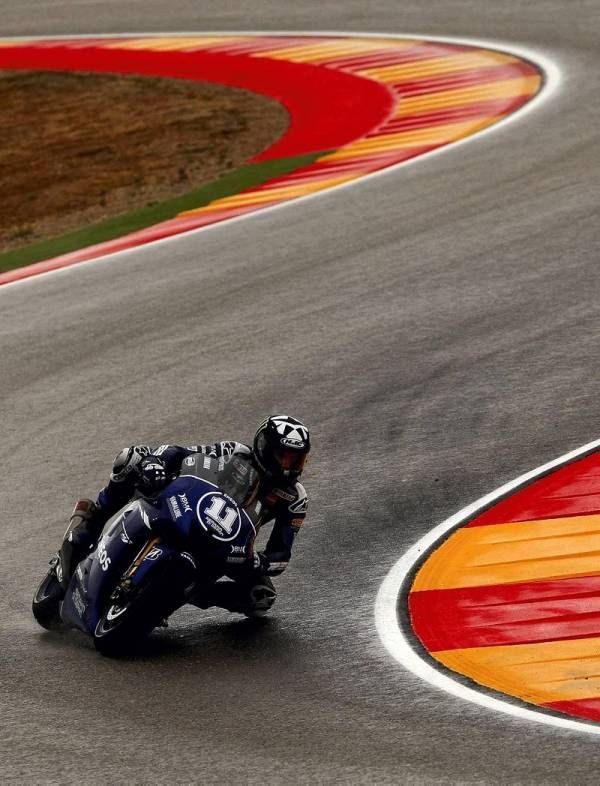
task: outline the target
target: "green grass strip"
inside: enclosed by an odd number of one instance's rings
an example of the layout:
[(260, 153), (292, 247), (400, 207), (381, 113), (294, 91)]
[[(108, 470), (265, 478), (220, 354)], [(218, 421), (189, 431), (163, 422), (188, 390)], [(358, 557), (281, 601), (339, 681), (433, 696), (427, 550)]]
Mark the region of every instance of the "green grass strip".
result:
[(15, 250), (0, 254), (0, 272), (31, 264), (113, 239), (173, 218), (181, 212), (204, 206), (217, 199), (234, 195), (248, 188), (259, 186), (274, 178), (282, 176), (311, 163), (328, 151), (245, 165), (213, 182), (181, 196), (103, 221), (58, 237), (43, 241)]

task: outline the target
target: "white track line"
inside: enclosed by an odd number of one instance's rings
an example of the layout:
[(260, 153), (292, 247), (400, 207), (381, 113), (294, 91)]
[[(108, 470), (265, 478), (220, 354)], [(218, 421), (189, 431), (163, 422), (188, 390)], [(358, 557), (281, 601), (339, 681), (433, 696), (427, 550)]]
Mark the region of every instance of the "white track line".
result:
[(437, 526), (414, 544), (392, 568), (381, 585), (375, 602), (375, 622), (381, 640), (388, 651), (401, 665), (433, 686), (447, 692), (460, 699), (464, 699), (489, 709), (508, 714), (520, 719), (600, 736), (600, 726), (554, 716), (541, 711), (531, 710), (493, 697), (486, 692), (467, 687), (434, 667), (417, 653), (401, 629), (398, 619), (397, 608), (401, 593), (408, 591), (407, 579), (415, 565), (445, 535), (472, 517), (481, 509), (535, 478), (574, 459), (600, 448), (600, 438), (533, 470), (507, 483), (464, 508)]
[(522, 107), (489, 127), (424, 154), (322, 191), (268, 207), (262, 208), (247, 214), (157, 240), (135, 247), (105, 255), (96, 259), (74, 264), (64, 268), (48, 271), (0, 286), (0, 292), (11, 287), (29, 285), (43, 277), (60, 274), (67, 275), (77, 270), (83, 265), (87, 266), (117, 259), (124, 255), (135, 253), (150, 245), (165, 244), (203, 232), (221, 229), (232, 224), (296, 205), (325, 196), (337, 191), (359, 185), (370, 179), (387, 175), (401, 167), (410, 166), (487, 135), (523, 117), (531, 111), (538, 108), (556, 93), (563, 77), (556, 62), (540, 51), (524, 46), (501, 41), (460, 37), (451, 37), (415, 34), (366, 33), (338, 31), (209, 31), (185, 31), (161, 33), (137, 33), (81, 35), (27, 36), (0, 37), (0, 41), (114, 39), (135, 37), (152, 38), (202, 35), (245, 36), (345, 37), (354, 38), (416, 39), (426, 41), (464, 45), (496, 50), (529, 60), (543, 71), (544, 83), (539, 92)]

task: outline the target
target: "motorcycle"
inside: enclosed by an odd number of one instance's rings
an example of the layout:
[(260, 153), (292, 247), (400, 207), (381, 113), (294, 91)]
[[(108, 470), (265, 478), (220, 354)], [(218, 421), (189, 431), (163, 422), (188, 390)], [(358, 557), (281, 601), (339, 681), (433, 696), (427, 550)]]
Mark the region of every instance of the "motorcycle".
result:
[(33, 599), (32, 609), (37, 622), (47, 630), (65, 626), (77, 628), (93, 638), (96, 649), (104, 655), (115, 656), (128, 652), (188, 601), (205, 608), (211, 604), (210, 595), (218, 585), (236, 586), (233, 582), (219, 579), (234, 578), (254, 564), (254, 543), (256, 532), (250, 501), (258, 480), (254, 468), (236, 459), (223, 466), (215, 459), (199, 453), (185, 458), (181, 474), (151, 500), (141, 497), (131, 502), (107, 522), (96, 548), (79, 563), (64, 592), (57, 575), (60, 569), (58, 556), (53, 560)]

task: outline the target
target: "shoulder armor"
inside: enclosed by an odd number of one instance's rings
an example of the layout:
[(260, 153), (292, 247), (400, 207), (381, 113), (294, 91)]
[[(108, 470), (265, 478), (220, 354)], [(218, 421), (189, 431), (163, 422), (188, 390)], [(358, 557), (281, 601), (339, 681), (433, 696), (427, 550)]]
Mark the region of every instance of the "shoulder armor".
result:
[(308, 508), (308, 500), (305, 488), (301, 483), (297, 482), (292, 485), (287, 486), (283, 488), (279, 487), (273, 488), (271, 493), (274, 497), (282, 502), (293, 516), (304, 516)]
[(290, 512), (296, 515), (301, 514), (306, 514), (308, 507), (308, 499), (306, 491), (304, 487), (300, 482), (296, 482), (294, 487), (296, 494), (296, 500), (290, 504), (289, 507)]
[(306, 491), (303, 485), (298, 482), (284, 487), (274, 487), (271, 493), (278, 499), (288, 503), (290, 511), (294, 513), (301, 513), (306, 512), (308, 501)]

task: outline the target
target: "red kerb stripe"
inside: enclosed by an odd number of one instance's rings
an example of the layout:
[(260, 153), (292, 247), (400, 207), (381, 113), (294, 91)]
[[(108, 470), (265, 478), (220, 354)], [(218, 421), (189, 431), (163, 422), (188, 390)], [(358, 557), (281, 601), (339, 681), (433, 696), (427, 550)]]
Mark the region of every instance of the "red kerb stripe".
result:
[(600, 451), (567, 465), (542, 478), (535, 481), (489, 509), (469, 523), (468, 527), (510, 522), (595, 514), (600, 513)]
[(427, 649), (432, 651), (512, 644), (517, 644), (600, 636), (600, 575), (596, 576), (495, 586), (421, 591), (412, 592), (409, 597), (409, 607), (414, 630)]
[(17, 68), (86, 71), (110, 73), (128, 73), (218, 82), (225, 85), (243, 88), (272, 97), (284, 105), (290, 114), (291, 122), (287, 131), (280, 140), (252, 160), (263, 161), (339, 148), (365, 135), (389, 116), (394, 104), (394, 97), (385, 85), (348, 73), (318, 66), (278, 61), (276, 67), (269, 59), (205, 51), (192, 53), (110, 49), (90, 47), (74, 48), (68, 46), (44, 47), (32, 45), (0, 48), (0, 68)]
[(596, 721), (600, 721), (600, 698), (588, 698), (588, 699), (565, 701), (560, 701), (548, 703), (541, 705), (575, 717)]

